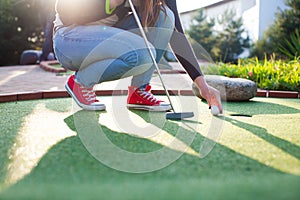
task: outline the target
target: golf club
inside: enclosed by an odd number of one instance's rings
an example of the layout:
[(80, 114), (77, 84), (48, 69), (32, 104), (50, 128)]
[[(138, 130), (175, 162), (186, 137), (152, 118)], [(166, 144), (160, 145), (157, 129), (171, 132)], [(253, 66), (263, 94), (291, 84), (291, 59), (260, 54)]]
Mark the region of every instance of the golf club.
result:
[(173, 112), (169, 112), (166, 114), (166, 118), (168, 119), (179, 120), (186, 118), (190, 118), (194, 116), (194, 113), (192, 112), (176, 112), (173, 105), (171, 100), (170, 95), (165, 85), (157, 63), (155, 58), (151, 50), (151, 48), (149, 44), (149, 42), (143, 28), (142, 24), (134, 6), (132, 0), (128, 0), (129, 3), (133, 14), (140, 31), (150, 55), (154, 65), (156, 69), (160, 80), (163, 86), (163, 88), (167, 96)]

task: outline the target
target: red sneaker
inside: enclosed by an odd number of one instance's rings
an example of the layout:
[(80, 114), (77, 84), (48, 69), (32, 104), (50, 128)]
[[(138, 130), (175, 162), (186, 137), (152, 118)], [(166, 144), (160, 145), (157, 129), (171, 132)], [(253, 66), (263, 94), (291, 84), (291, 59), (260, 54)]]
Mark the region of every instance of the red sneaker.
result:
[(100, 103), (99, 100), (96, 99), (96, 95), (95, 92), (91, 86), (91, 88), (87, 88), (81, 85), (75, 81), (75, 77), (76, 76), (72, 75), (68, 78), (68, 80), (65, 86), (65, 87), (68, 92), (73, 98), (78, 105), (79, 106), (84, 109), (87, 110), (105, 110), (105, 105)]
[(130, 109), (136, 109), (152, 111), (166, 111), (171, 110), (171, 105), (163, 102), (164, 101), (159, 100), (158, 101), (150, 91), (151, 90), (151, 86), (149, 85), (148, 84), (144, 90), (142, 90), (133, 86), (129, 86), (127, 102), (127, 107)]

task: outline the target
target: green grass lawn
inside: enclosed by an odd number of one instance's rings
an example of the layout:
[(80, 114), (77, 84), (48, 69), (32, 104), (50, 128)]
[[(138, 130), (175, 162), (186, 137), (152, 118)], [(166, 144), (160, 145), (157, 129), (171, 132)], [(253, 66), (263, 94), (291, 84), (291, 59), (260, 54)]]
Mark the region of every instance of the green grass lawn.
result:
[(58, 68), (62, 68), (62, 65), (60, 64), (50, 64), (51, 67)]
[[(166, 135), (160, 140), (156, 137), (142, 138), (135, 136), (134, 130), (124, 131), (121, 126), (128, 123), (125, 118), (124, 110), (116, 111), (109, 107), (106, 112), (90, 112), (78, 111), (72, 116), (72, 99), (66, 98), (0, 104), (0, 199), (109, 199), (250, 199), (285, 199), (295, 200), (300, 198), (300, 101), (295, 99), (255, 98), (249, 102), (224, 104), (226, 112), (225, 117), (215, 118), (211, 117), (205, 103), (199, 101), (198, 107), (199, 111), (194, 119), (183, 121), (166, 121), (161, 113), (151, 114), (140, 111), (130, 112), (131, 120), (141, 125), (141, 130), (151, 124), (162, 129), (161, 132)], [(168, 147), (167, 138), (174, 138), (185, 143), (185, 137), (176, 137), (179, 131), (185, 136), (192, 136), (192, 141), (187, 150), (182, 156), (171, 164), (161, 169), (144, 173), (126, 173), (111, 168), (95, 159), (87, 150), (80, 139), (81, 132), (78, 119), (87, 124), (95, 116), (97, 120), (97, 126), (113, 144), (128, 152), (141, 153), (153, 152), (167, 147), (169, 153), (183, 151)], [(222, 133), (217, 137), (206, 140), (210, 125), (213, 120), (218, 120), (222, 125)], [(205, 158), (198, 157), (199, 149), (205, 141), (213, 142), (214, 138), (218, 142)], [(112, 104), (111, 97), (101, 98), (107, 105)], [(239, 117), (229, 115), (238, 113), (253, 116), (251, 117)], [(105, 155), (114, 158), (114, 152), (105, 151)], [(126, 120), (122, 122), (110, 117), (118, 112), (117, 119)], [(123, 101), (124, 97), (113, 97), (119, 98)], [(146, 163), (139, 163), (142, 167)], [(86, 133), (90, 131), (87, 126)], [(196, 105), (186, 105), (192, 107)]]

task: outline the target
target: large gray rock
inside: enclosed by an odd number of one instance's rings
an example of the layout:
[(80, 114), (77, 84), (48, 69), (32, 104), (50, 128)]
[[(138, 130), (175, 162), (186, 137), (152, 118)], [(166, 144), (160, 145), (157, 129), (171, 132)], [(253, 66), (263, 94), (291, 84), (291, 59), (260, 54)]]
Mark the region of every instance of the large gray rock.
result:
[[(252, 98), (256, 96), (257, 91), (257, 87), (255, 82), (246, 79), (240, 78), (230, 78), (223, 76), (211, 75), (207, 75), (206, 74), (205, 79), (209, 85), (219, 90), (221, 94), (221, 97), (223, 101), (247, 101)], [(201, 98), (202, 98), (196, 85), (194, 83), (192, 88), (195, 95)]]

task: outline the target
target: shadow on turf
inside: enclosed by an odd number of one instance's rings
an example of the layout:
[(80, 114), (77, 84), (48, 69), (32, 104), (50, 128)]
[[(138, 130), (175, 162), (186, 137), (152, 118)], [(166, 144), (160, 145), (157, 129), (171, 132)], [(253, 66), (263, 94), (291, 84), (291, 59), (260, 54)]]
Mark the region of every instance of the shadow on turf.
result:
[(227, 102), (226, 105), (226, 110), (230, 112), (237, 113), (244, 115), (255, 116), (253, 115), (272, 114), (293, 114), (300, 113), (300, 110), (295, 108), (290, 107), (283, 105), (273, 103), (263, 102), (252, 100), (244, 102)]
[(259, 137), (269, 143), (281, 149), (292, 156), (300, 160), (300, 147), (290, 142), (275, 136), (271, 134), (264, 128), (239, 121), (235, 119), (232, 119), (228, 117), (225, 117), (224, 119), (229, 122), (233, 125), (241, 128), (251, 132), (253, 134)]
[[(148, 189), (154, 184), (158, 187), (161, 181), (166, 180), (175, 180), (170, 183), (193, 178), (202, 180), (219, 179), (226, 180), (235, 177), (243, 183), (244, 181), (243, 177), (257, 176), (259, 183), (259, 178), (268, 174), (280, 176), (285, 174), (243, 155), (242, 155), (222, 145), (217, 144), (209, 156), (204, 159), (200, 159), (196, 157), (185, 154), (173, 164), (167, 167), (155, 172), (140, 174), (132, 174), (120, 172), (110, 168), (101, 163), (90, 155), (77, 135), (65, 139), (53, 146), (41, 159), (36, 167), (23, 179), (0, 195), (0, 197), (21, 197), (24, 199), (32, 199), (32, 197), (47, 199), (52, 199), (55, 197), (66, 197), (75, 199), (76, 195), (81, 195), (87, 197), (90, 192), (103, 197), (107, 195), (114, 196), (114, 189), (125, 194), (124, 198), (127, 199), (139, 189), (130, 186), (130, 183), (139, 183), (149, 185), (149, 188), (141, 193), (146, 196), (151, 196), (153, 191)], [(137, 138), (126, 134), (113, 131), (99, 124), (105, 131), (107, 136), (117, 145), (129, 151), (141, 151), (143, 152), (152, 151), (162, 146), (145, 139)], [(199, 146), (204, 139), (200, 134), (196, 134), (194, 141), (190, 146), (194, 149), (199, 149)], [(76, 132), (73, 116), (70, 116), (64, 120), (68, 127)], [(163, 128), (167, 130), (175, 130), (179, 125), (169, 120)], [(85, 184), (91, 184), (92, 188), (86, 191), (82, 190), (80, 186)], [(103, 185), (111, 185), (109, 192), (101, 189)], [(189, 185), (182, 185), (185, 190), (189, 189)], [(195, 134), (187, 130), (186, 130), (187, 134)], [(145, 117), (145, 121), (150, 120)], [(171, 135), (176, 133), (171, 131)], [(39, 189), (36, 189), (37, 185)]]
[[(227, 103), (227, 110), (236, 113), (240, 113), (243, 109), (243, 115), (248, 115), (250, 116), (266, 114), (295, 114), (300, 113), (299, 109), (294, 108), (283, 105), (272, 103), (256, 101), (252, 101), (246, 102), (233, 102)], [(253, 134), (272, 144), (281, 149), (295, 158), (300, 159), (300, 147), (290, 142), (275, 136), (271, 134), (265, 129), (261, 127), (253, 125), (233, 119), (228, 117), (224, 117), (224, 120), (228, 121), (233, 125), (249, 131)]]
[[(139, 152), (143, 153), (157, 150), (163, 147), (162, 145), (149, 140), (146, 138), (138, 137), (135, 135), (131, 135), (127, 133), (121, 132), (117, 132), (110, 129), (106, 126), (98, 122), (99, 130), (102, 130), (105, 135), (117, 146), (125, 150), (135, 152)], [(169, 120), (165, 121), (165, 113), (158, 112), (156, 113), (151, 112), (151, 113), (143, 111), (130, 111), (142, 118), (146, 122), (156, 126), (161, 129), (174, 136), (175, 136), (184, 143), (188, 145), (185, 140), (189, 141), (190, 137), (195, 137), (196, 132), (189, 130), (183, 128), (176, 123)], [(96, 117), (102, 119), (99, 117), (107, 111), (94, 112), (92, 115), (91, 112), (81, 110), (73, 115), (72, 115), (65, 119), (65, 123), (67, 124), (70, 129), (78, 133), (74, 121), (80, 121), (80, 118), (86, 118), (86, 114), (92, 118), (94, 114), (99, 116)], [(180, 138), (177, 133), (180, 131), (183, 131), (185, 135), (189, 134), (188, 138), (184, 137)], [(195, 123), (199, 124), (201, 122), (196, 122), (192, 120), (184, 120), (184, 123), (188, 124), (189, 123)], [(161, 121), (165, 122), (161, 128)], [(76, 120), (74, 120), (74, 116), (76, 116)]]

